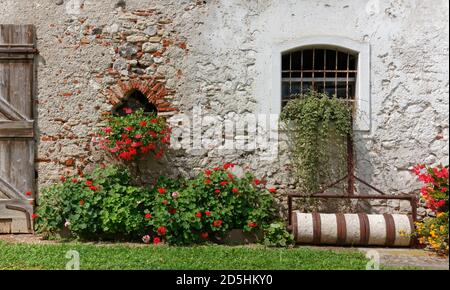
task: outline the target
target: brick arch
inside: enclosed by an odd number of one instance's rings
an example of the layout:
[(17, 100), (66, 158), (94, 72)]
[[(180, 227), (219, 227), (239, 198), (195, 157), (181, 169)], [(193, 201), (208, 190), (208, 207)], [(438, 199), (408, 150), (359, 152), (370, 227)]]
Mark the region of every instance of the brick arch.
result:
[(145, 95), (149, 102), (153, 104), (157, 109), (159, 114), (166, 115), (172, 115), (177, 111), (168, 100), (172, 92), (165, 87), (164, 84), (154, 79), (143, 80), (137, 79), (134, 79), (126, 81), (120, 81), (115, 85), (111, 86), (108, 90), (108, 101), (114, 106), (119, 104), (132, 92), (136, 90), (140, 91)]

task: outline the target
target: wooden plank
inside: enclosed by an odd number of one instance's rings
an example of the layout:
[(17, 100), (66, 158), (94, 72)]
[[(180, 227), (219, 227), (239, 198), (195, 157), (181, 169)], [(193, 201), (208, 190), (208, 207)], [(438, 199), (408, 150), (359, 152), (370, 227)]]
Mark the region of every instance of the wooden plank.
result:
[(9, 62), (0, 62), (0, 99), (4, 99), (5, 101), (9, 102), (9, 69), (10, 65)]
[(13, 25), (0, 25), (0, 44), (7, 44), (11, 43), (11, 38), (12, 38), (10, 34), (11, 34), (11, 26)]
[(34, 133), (33, 126), (33, 121), (4, 121), (0, 120), (0, 138), (33, 138)]
[(24, 194), (29, 191), (34, 191), (34, 146), (32, 145), (34, 142), (30, 140), (18, 141), (16, 140), (11, 142), (14, 144), (11, 147), (10, 152), (12, 164), (11, 169), (10, 182), (19, 193)]
[(24, 116), (13, 107), (7, 102), (3, 99), (0, 99), (0, 112), (10, 120), (13, 121), (24, 121), (28, 119)]
[(15, 110), (28, 119), (32, 119), (32, 83), (33, 67), (31, 62), (27, 61), (14, 61), (10, 63), (10, 84), (9, 82), (10, 99), (9, 103)]
[(0, 191), (10, 199), (26, 199), (26, 197), (24, 193), (22, 193), (15, 188), (11, 183), (5, 180), (1, 177), (0, 178)]
[[(0, 161), (1, 159), (0, 166), (0, 177), (8, 182), (10, 181), (10, 174), (11, 170), (10, 169), (11, 165), (10, 152), (10, 148), (11, 142), (8, 140), (0, 140)], [(0, 191), (5, 198), (6, 194), (7, 193), (3, 193), (0, 189)]]

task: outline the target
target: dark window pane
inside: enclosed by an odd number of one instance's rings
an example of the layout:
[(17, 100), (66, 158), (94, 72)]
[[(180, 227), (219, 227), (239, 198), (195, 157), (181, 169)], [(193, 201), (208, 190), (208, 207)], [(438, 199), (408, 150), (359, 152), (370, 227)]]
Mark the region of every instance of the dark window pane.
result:
[(289, 60), (290, 58), (290, 54), (286, 54), (282, 56), (282, 70), (285, 71), (290, 69), (290, 64)]
[(349, 69), (352, 70), (356, 70), (357, 68), (357, 57), (354, 55), (350, 55), (349, 60)]
[(336, 68), (336, 51), (332, 50), (326, 50), (326, 61), (327, 59), (326, 68), (328, 70), (335, 70)]
[(347, 70), (347, 58), (348, 54), (343, 52), (338, 52), (338, 70)]
[(303, 53), (303, 69), (306, 70), (312, 70), (313, 68), (312, 63), (313, 65), (313, 55), (312, 50), (304, 50)]
[(292, 70), (301, 70), (301, 56), (302, 52), (301, 51), (297, 51), (297, 52), (292, 53)]
[(283, 99), (289, 96), (289, 83), (283, 82), (282, 87), (282, 97)]
[(314, 50), (315, 58), (314, 69), (317, 70), (324, 70), (324, 50), (320, 49), (316, 49)]

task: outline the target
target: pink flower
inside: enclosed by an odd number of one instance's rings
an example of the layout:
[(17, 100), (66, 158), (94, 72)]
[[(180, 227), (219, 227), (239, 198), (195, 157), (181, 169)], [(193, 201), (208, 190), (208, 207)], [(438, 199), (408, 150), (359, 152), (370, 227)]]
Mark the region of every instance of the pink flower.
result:
[(133, 127), (131, 126), (127, 126), (129, 127), (125, 127), (124, 130), (129, 132), (133, 130)]
[(131, 108), (124, 108), (123, 110), (126, 114), (130, 114), (134, 112), (133, 111)]
[(136, 134), (135, 137), (137, 139), (141, 139), (142, 137), (142, 135), (140, 134)]
[(103, 132), (107, 133), (111, 133), (112, 132), (112, 128), (111, 127), (107, 127), (103, 129)]
[(176, 199), (178, 196), (178, 192), (173, 192), (171, 196), (172, 196), (172, 198)]
[(151, 239), (149, 235), (146, 235), (142, 237), (142, 241), (146, 244), (149, 244)]

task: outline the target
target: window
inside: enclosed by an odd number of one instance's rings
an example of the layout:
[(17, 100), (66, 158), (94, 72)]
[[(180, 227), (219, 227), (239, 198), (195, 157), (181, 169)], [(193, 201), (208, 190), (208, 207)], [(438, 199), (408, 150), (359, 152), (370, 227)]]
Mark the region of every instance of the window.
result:
[(125, 115), (124, 109), (126, 108), (130, 108), (134, 111), (141, 109), (144, 109), (144, 112), (148, 113), (152, 113), (154, 114), (158, 112), (156, 106), (148, 101), (147, 97), (141, 92), (138, 90), (132, 90), (134, 91), (130, 92), (128, 98), (117, 107), (113, 110), (113, 114), (118, 115)]
[(357, 68), (357, 55), (337, 49), (307, 48), (309, 49), (301, 49), (282, 54), (282, 100), (282, 107), (291, 99), (293, 95), (306, 92), (312, 90), (328, 94), (328, 95), (351, 101), (355, 100)]
[[(369, 42), (363, 42), (340, 36), (319, 35), (283, 40), (272, 45), (272, 67), (271, 82), (263, 78), (257, 84), (257, 92), (259, 96), (259, 107), (261, 112), (267, 112), (273, 114), (279, 114), (283, 106), (292, 94), (304, 92), (309, 89), (314, 89), (352, 102), (355, 111), (354, 118), (354, 129), (358, 131), (370, 131), (371, 123), (370, 46)], [(265, 75), (265, 70), (260, 73)]]

